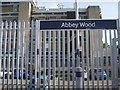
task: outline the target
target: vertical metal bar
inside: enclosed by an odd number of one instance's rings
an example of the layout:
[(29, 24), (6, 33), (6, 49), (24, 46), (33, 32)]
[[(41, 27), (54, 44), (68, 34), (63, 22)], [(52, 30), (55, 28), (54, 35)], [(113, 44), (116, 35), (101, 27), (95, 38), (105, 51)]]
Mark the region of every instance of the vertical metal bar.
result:
[(12, 26), (12, 22), (10, 20), (9, 24), (10, 22), (9, 26), (8, 35), (8, 52), (7, 65), (7, 89), (9, 89), (9, 80), (10, 82), (9, 78), (10, 66), (10, 62), (11, 58), (10, 60), (11, 55), (10, 57), (11, 51), (11, 34)]
[(27, 34), (25, 34), (26, 36), (26, 51), (25, 55), (26, 53), (25, 58), (25, 67), (26, 73), (25, 80), (26, 78), (25, 83), (27, 89), (28, 86), (28, 81), (29, 77), (28, 79), (29, 75), (28, 71), (29, 57), (29, 52), (30, 54), (29, 49), (29, 42), (30, 44), (29, 39), (29, 32), (30, 34), (29, 26), (29, 22), (26, 22), (26, 31), (23, 31)]
[(118, 19), (116, 20), (117, 24), (117, 29), (118, 41), (118, 78), (119, 80), (118, 81), (120, 82), (120, 73), (119, 75), (120, 71), (120, 0), (118, 3)]
[[(7, 44), (6, 46), (7, 42), (7, 34), (8, 26), (8, 22), (6, 20), (5, 25), (5, 27), (3, 35), (4, 35), (3, 38), (4, 38), (3, 41), (4, 39), (3, 44), (4, 45), (3, 52), (3, 74), (2, 87), (4, 90), (5, 86), (5, 77), (4, 79), (5, 75), (6, 61), (6, 52)], [(3, 30), (3, 22), (1, 25), (1, 30)]]
[(116, 30), (114, 30), (114, 40), (113, 38), (114, 46), (114, 69), (115, 75), (114, 73), (115, 77), (114, 75), (115, 79), (115, 88), (118, 88), (118, 67), (117, 56), (117, 54), (118, 56), (117, 51), (116, 38), (117, 37), (116, 34)]
[[(112, 52), (113, 56), (113, 60), (112, 61), (113, 65), (112, 63), (113, 67), (112, 69), (113, 71), (113, 76), (112, 78), (113, 82), (112, 80), (113, 84), (113, 87), (111, 88), (115, 89), (116, 88), (115, 84), (116, 85), (115, 72), (115, 59), (116, 61), (115, 57), (115, 53), (116, 55), (115, 50), (115, 39), (113, 37), (112, 41), (112, 45), (113, 43), (112, 48), (113, 54)], [(114, 36), (115, 38), (115, 33)]]
[[(4, 33), (3, 32), (3, 22), (1, 20), (0, 25), (1, 25), (0, 32), (0, 73), (1, 71), (1, 66), (2, 64), (1, 65), (2, 61), (4, 63), (3, 61), (3, 57), (2, 54), (3, 54), (2, 51), (3, 53), (2, 46), (3, 45), (4, 45), (3, 39), (4, 41), (3, 37)], [(0, 86), (0, 89), (3, 89), (1, 87), (3, 86)], [(3, 68), (5, 67), (2, 67), (2, 69)], [(3, 70), (4, 70), (5, 69), (3, 69)], [(3, 72), (4, 74), (4, 71)], [(1, 77), (1, 76), (0, 75), (0, 77)], [(1, 79), (0, 78), (0, 80), (1, 80)], [(4, 84), (4, 83), (3, 82), (3, 84)], [(3, 88), (4, 90), (4, 87)], [(3, 65), (4, 65), (4, 64), (3, 64)]]
[(116, 44), (115, 42), (116, 46), (116, 63), (115, 61), (116, 68), (116, 79), (117, 79), (116, 83), (116, 87), (119, 88), (118, 85), (119, 85), (118, 82), (119, 82), (118, 79), (119, 78), (118, 75), (119, 70), (118, 72), (119, 59), (118, 53), (117, 42), (119, 42), (118, 39), (119, 41), (117, 34), (116, 36), (117, 32), (118, 31), (116, 30), (113, 31), (116, 32), (115, 34), (116, 38)]
[(98, 39), (99, 41), (98, 36), (98, 30), (95, 31), (96, 35), (96, 40), (95, 38), (96, 48), (95, 46), (96, 50), (96, 60), (95, 58), (96, 62), (97, 74), (97, 79), (96, 77), (97, 81), (97, 88), (99, 88), (99, 74), (98, 76), (99, 68), (99, 60), (98, 51), (99, 53), (98, 49), (99, 51), (98, 46)]
[(67, 31), (67, 63), (68, 67), (67, 76), (68, 84), (68, 88), (70, 88), (70, 31)]
[(38, 41), (40, 42), (38, 42), (39, 46), (39, 76), (37, 77), (39, 77), (38, 81), (39, 79), (38, 84), (40, 88), (41, 85), (41, 77), (40, 79), (41, 75), (41, 59), (42, 61), (41, 57), (42, 47), (43, 42), (42, 44), (42, 31), (39, 31)]
[(49, 31), (48, 42), (48, 46), (49, 44), (48, 49), (48, 88), (50, 88), (50, 82), (51, 78), (50, 80), (51, 74), (51, 31)]
[(89, 88), (89, 66), (90, 68), (89, 63), (89, 41), (88, 30), (86, 30), (86, 55), (87, 67), (87, 72), (86, 70), (87, 74), (87, 78), (88, 76), (87, 81), (87, 88)]
[(17, 57), (16, 64), (17, 69), (16, 70), (16, 74), (17, 78), (16, 83), (16, 89), (18, 89), (18, 83), (19, 85), (18, 81), (19, 77), (18, 78), (19, 74), (18, 76), (19, 70), (19, 64), (20, 52), (20, 39), (21, 41), (20, 36), (20, 32), (21, 26), (21, 22), (18, 22), (18, 26), (17, 35), (17, 49), (16, 53)]
[(75, 85), (74, 81), (75, 73), (74, 75), (75, 70), (74, 72), (75, 68), (75, 49), (74, 51), (75, 47), (75, 43), (74, 30), (72, 30), (72, 74), (73, 72), (72, 77), (72, 82), (73, 80), (72, 84), (73, 90), (75, 88), (74, 85)]
[(40, 75), (39, 70), (39, 38), (38, 40), (39, 36), (39, 30), (40, 26), (38, 25), (40, 25), (39, 21), (36, 21), (36, 25), (35, 29), (37, 29), (36, 34), (36, 68), (37, 68), (35, 73), (36, 73), (37, 80), (34, 81), (36, 81), (35, 85), (36, 83), (36, 88), (39, 88), (38, 82), (41, 80), (37, 78), (39, 78), (39, 73)]
[(103, 51), (103, 46), (102, 35), (103, 31), (101, 29), (100, 34), (100, 62), (102, 70), (102, 89), (104, 90), (104, 72), (103, 74), (104, 68), (104, 64)]
[(63, 90), (65, 87), (65, 31), (63, 29), (62, 34), (62, 67), (63, 71), (62, 72), (63, 84)]
[(15, 49), (16, 37), (16, 22), (14, 22), (13, 27), (13, 33), (12, 31), (13, 36), (12, 41), (13, 41), (12, 45), (13, 43), (12, 48), (12, 77), (11, 75), (12, 81), (12, 89), (14, 89), (14, 71), (15, 59), (16, 61), (15, 56)]
[(37, 51), (37, 44), (38, 38), (37, 40), (38, 34), (38, 27), (37, 29), (38, 25), (38, 21), (35, 21), (35, 30), (34, 28), (35, 34), (34, 38), (35, 40), (35, 57), (34, 61), (35, 59), (34, 64), (35, 68), (34, 66), (35, 70), (35, 73), (34, 71), (35, 78), (34, 87), (37, 88), (36, 83), (37, 85), (37, 71), (38, 73), (37, 64), (37, 59), (38, 61), (37, 54), (38, 56)]
[[(112, 65), (112, 71), (113, 71), (112, 75), (113, 73), (112, 82), (113, 85), (112, 86), (113, 90), (115, 89), (115, 81), (116, 83), (115, 76), (115, 53), (116, 55), (115, 50), (115, 46), (114, 37), (112, 40), (112, 52), (113, 56)], [(114, 32), (113, 31), (113, 33), (114, 33)], [(115, 38), (115, 35), (114, 36)]]
[[(116, 46), (116, 64), (115, 62), (116, 66), (116, 78), (119, 78), (120, 73), (119, 75), (119, 64), (120, 62), (119, 61), (120, 57), (119, 59), (118, 47), (117, 42), (119, 45), (119, 40), (118, 42), (119, 39), (117, 35), (118, 31), (117, 33), (118, 30), (115, 30), (116, 34), (116, 44), (115, 42)], [(116, 87), (119, 88), (118, 84), (119, 85), (120, 85), (120, 84), (117, 83), (119, 83), (120, 79), (119, 80), (117, 79), (116, 83)]]
[(81, 31), (82, 35), (82, 43), (81, 41), (82, 45), (82, 84), (81, 82), (82, 86), (81, 84), (82, 87), (80, 88), (84, 88), (84, 70), (85, 66), (84, 63), (85, 65), (84, 59), (85, 61), (84, 56), (84, 44), (85, 46), (84, 41), (84, 31), (83, 30)]
[(45, 88), (45, 82), (46, 70), (46, 31), (44, 31), (43, 34), (44, 47), (43, 48), (43, 56), (44, 54), (43, 58), (44, 56), (43, 63), (43, 72), (44, 70), (43, 74), (44, 78), (43, 76), (43, 88)]
[(34, 21), (32, 21), (31, 24), (32, 24), (31, 27), (32, 27), (31, 32), (31, 37), (30, 44), (31, 42), (30, 46), (31, 44), (30, 51), (30, 55), (31, 53), (30, 58), (30, 88), (31, 90), (33, 86), (32, 82), (32, 79), (35, 78), (33, 74), (33, 65), (34, 67), (33, 62), (33, 46), (34, 40), (33, 42), (34, 36), (33, 38), (34, 34)]
[[(36, 70), (35, 68), (36, 72), (36, 84), (35, 82), (36, 87), (34, 88), (40, 88), (38, 82), (40, 81), (39, 76), (39, 30), (40, 29), (36, 28), (37, 29), (36, 34), (37, 34), (36, 41), (36, 59), (37, 57), (36, 62)], [(37, 25), (35, 26), (38, 27), (38, 23), (40, 22), (36, 21)]]
[(76, 12), (75, 10), (76, 19), (79, 19), (79, 15), (78, 11), (79, 13), (78, 8), (78, 0), (75, 0), (75, 8)]
[(58, 89), (60, 89), (60, 62), (61, 58), (60, 60), (60, 56), (61, 48), (60, 50), (61, 41), (60, 43), (61, 37), (60, 39), (61, 35), (60, 37), (60, 31), (57, 31), (58, 35), (57, 39), (58, 37)]
[(108, 67), (109, 69), (108, 60), (108, 54), (107, 45), (108, 45), (107, 41), (107, 37), (106, 30), (105, 31), (105, 45), (106, 57), (106, 65), (107, 77), (107, 87), (109, 90), (109, 70)]
[[(77, 30), (76, 33), (76, 46), (77, 50), (75, 50), (79, 52), (80, 51), (79, 46), (80, 48), (79, 41), (79, 30)], [(80, 59), (78, 54), (77, 56), (77, 64), (76, 64), (78, 68), (80, 65)]]
[[(105, 61), (106, 59), (106, 48), (107, 47), (103, 46), (103, 54), (102, 67), (103, 65), (102, 70), (102, 80), (104, 85), (103, 86), (105, 89), (106, 85), (105, 87), (106, 81), (104, 79), (104, 73), (103, 73), (106, 69)], [(105, 39), (105, 30), (103, 30), (103, 35), (104, 39), (103, 37), (104, 44), (106, 44)]]
[[(37, 61), (36, 61), (37, 62), (37, 86), (35, 87), (40, 88), (40, 77), (39, 77), (40, 76), (40, 72), (39, 73), (40, 69), (39, 69), (39, 64), (40, 64), (39, 62), (40, 62), (39, 53), (40, 53), (40, 46), (39, 45), (40, 44), (40, 41), (39, 41), (40, 39), (39, 39), (40, 31), (39, 30), (37, 30), (37, 34), (39, 35), (36, 37), (37, 38)], [(36, 22), (40, 24), (39, 22)], [(37, 28), (38, 29), (38, 28)]]
[(22, 34), (21, 37), (22, 42), (20, 43), (22, 43), (21, 48), (21, 88), (23, 88), (23, 69), (24, 57), (24, 37), (25, 39), (24, 35), (25, 23), (23, 20), (22, 24), (21, 28), (22, 26), (21, 30), (22, 28), (21, 33)]
[(92, 69), (88, 72), (90, 72), (90, 76), (89, 77), (92, 81), (92, 86), (93, 90), (94, 90), (94, 49), (93, 42), (94, 44), (93, 39), (94, 41), (93, 37), (94, 39), (93, 35), (94, 37), (94, 31), (89, 32), (91, 33), (90, 40), (91, 45), (90, 43), (91, 47), (91, 58), (92, 56), (91, 60), (92, 59), (91, 61), (92, 65), (91, 63), (92, 67)]
[(110, 65), (111, 77), (112, 89), (113, 87), (113, 77), (112, 79), (113, 75), (113, 62), (112, 64), (113, 59), (112, 50), (113, 52), (112, 47), (112, 41), (111, 30), (109, 30), (109, 34), (110, 42)]
[(56, 75), (55, 71), (56, 73), (56, 65), (55, 67), (56, 63), (56, 33), (57, 32), (53, 31), (53, 39), (52, 37), (53, 41), (53, 88), (55, 88), (55, 83)]

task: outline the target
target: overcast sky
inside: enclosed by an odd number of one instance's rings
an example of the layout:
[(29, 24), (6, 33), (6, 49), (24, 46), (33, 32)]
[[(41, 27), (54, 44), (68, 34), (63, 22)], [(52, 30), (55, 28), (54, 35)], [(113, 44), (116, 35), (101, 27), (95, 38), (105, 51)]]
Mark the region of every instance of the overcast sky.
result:
[[(118, 17), (118, 1), (120, 0), (78, 0), (78, 4), (79, 6), (78, 7), (82, 8), (86, 8), (91, 5), (99, 5), (101, 9), (102, 18), (105, 19), (117, 19)], [(75, 0), (37, 0), (37, 5), (40, 6), (45, 6), (47, 9), (52, 8), (58, 8), (57, 4), (58, 5), (59, 4), (63, 5), (63, 8), (72, 8), (75, 6), (73, 4)]]

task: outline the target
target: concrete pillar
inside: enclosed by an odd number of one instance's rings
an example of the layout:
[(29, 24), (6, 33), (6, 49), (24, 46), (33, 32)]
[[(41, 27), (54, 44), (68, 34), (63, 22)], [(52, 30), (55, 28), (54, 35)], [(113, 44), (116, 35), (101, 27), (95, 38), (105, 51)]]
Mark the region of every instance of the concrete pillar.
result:
[[(90, 45), (90, 53), (92, 57), (92, 53), (94, 56), (93, 58), (91, 57), (91, 60), (95, 60), (93, 59), (97, 57), (97, 53), (95, 52), (99, 52), (98, 53), (98, 57), (100, 57), (100, 44), (101, 40), (100, 33), (102, 33), (102, 31), (101, 30), (97, 31), (96, 30), (92, 30), (89, 32), (93, 34), (90, 34), (90, 38), (92, 39), (89, 39), (93, 41), (89, 41), (93, 43), (91, 44)], [(87, 18), (90, 19), (101, 19), (101, 10), (99, 6), (88, 6), (87, 10), (88, 14), (87, 12)], [(98, 51), (96, 49), (96, 42), (98, 42)], [(97, 38), (96, 36), (97, 33)], [(92, 51), (93, 48), (93, 52)], [(94, 13), (94, 14), (93, 15), (93, 13)], [(91, 62), (91, 61), (90, 60), (90, 62)]]
[(22, 20), (26, 21), (30, 21), (31, 17), (32, 6), (30, 2), (20, 2), (19, 5), (19, 9), (18, 20), (20, 21), (24, 21)]

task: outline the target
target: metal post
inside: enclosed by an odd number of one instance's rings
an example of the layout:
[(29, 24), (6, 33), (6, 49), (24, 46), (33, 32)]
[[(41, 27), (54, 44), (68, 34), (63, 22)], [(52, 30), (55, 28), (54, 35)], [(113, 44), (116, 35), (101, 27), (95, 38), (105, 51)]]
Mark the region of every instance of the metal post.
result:
[(82, 75), (82, 68), (80, 67), (76, 67), (75, 74), (76, 72), (76, 89), (81, 89), (82, 88), (82, 84), (80, 82), (82, 78), (81, 79)]
[(78, 0), (75, 0), (75, 13), (76, 19), (79, 19), (78, 8)]
[[(3, 34), (4, 36), (3, 44), (4, 42), (3, 53), (3, 71), (5, 71), (6, 65), (6, 56), (5, 58), (6, 54), (6, 50), (7, 46), (6, 47), (7, 37), (8, 32), (7, 34), (8, 26), (8, 24), (6, 20), (5, 25), (5, 29)], [(4, 88), (5, 84), (4, 86), (5, 82), (5, 80), (4, 77), (2, 81), (2, 86), (3, 90)], [(3, 30), (3, 23), (1, 21), (1, 30)], [(5, 76), (5, 72), (3, 72), (3, 78), (4, 76)], [(2, 35), (1, 34), (1, 36), (2, 36)]]
[[(76, 46), (77, 50), (75, 50), (79, 53), (77, 54), (80, 54), (79, 51), (80, 53), (80, 49), (78, 48), (80, 48), (79, 35), (79, 30), (77, 30), (76, 33)], [(82, 84), (80, 83), (82, 80), (82, 75), (81, 73), (80, 77), (77, 77), (77, 73), (76, 74), (76, 88), (82, 88)], [(75, 10), (76, 20), (80, 19), (79, 18), (79, 16), (78, 11), (79, 13), (78, 8), (78, 0), (75, 0)], [(82, 72), (82, 68), (80, 66), (80, 56), (81, 55), (77, 55), (77, 65), (76, 63), (77, 67), (76, 69), (79, 70), (77, 72), (81, 72), (80, 71)]]
[[(77, 30), (76, 33), (76, 51), (79, 53), (79, 49), (80, 51), (79, 46), (80, 48), (79, 41), (79, 30)], [(76, 12), (75, 10), (76, 14), (76, 19), (78, 19), (78, 0), (75, 0), (75, 8)], [(79, 55), (77, 55), (77, 67), (81, 65), (80, 64)]]
[(51, 31), (49, 31), (48, 42), (48, 46), (49, 44), (48, 49), (48, 88), (50, 88), (50, 83), (51, 77), (50, 79), (51, 75)]
[(33, 56), (32, 58), (33, 54), (33, 37), (34, 39), (33, 35), (34, 31), (33, 33), (34, 29), (34, 21), (32, 21), (31, 23), (32, 25), (31, 34), (30, 43), (31, 41), (30, 48), (30, 89), (31, 89), (33, 85), (32, 82), (32, 77), (34, 80), (34, 76), (32, 75), (33, 73)]
[(67, 57), (67, 64), (68, 68), (67, 75), (68, 84), (68, 88), (70, 88), (70, 33), (71, 32), (67, 31), (67, 46), (68, 44), (67, 49), (67, 54), (68, 52)]
[[(79, 42), (79, 30), (77, 30), (76, 33), (76, 50), (79, 54), (79, 47), (80, 47)], [(78, 0), (75, 0), (75, 11), (76, 19), (78, 19)], [(81, 65), (80, 64), (79, 55), (77, 55), (77, 67)]]
[(62, 34), (62, 43), (63, 41), (62, 48), (62, 58), (63, 56), (62, 61), (62, 66), (63, 72), (62, 70), (63, 74), (62, 73), (63, 81), (63, 88), (65, 88), (65, 31), (63, 29)]
[[(17, 59), (16, 64), (16, 72), (19, 72), (19, 67), (20, 55), (20, 39), (21, 41), (20, 36), (20, 32), (21, 26), (21, 22), (18, 22), (17, 37), (17, 49), (16, 53), (17, 57), (16, 55)], [(17, 74), (16, 87), (18, 90), (18, 79), (19, 79)]]
[(45, 88), (45, 82), (46, 70), (46, 59), (47, 61), (46, 56), (46, 31), (43, 32), (43, 38), (44, 42), (43, 46), (44, 44), (43, 53), (44, 56), (43, 57), (44, 62), (43, 60), (43, 72), (44, 70), (43, 74), (44, 78), (43, 76), (43, 88)]
[[(119, 56), (118, 63), (119, 61), (118, 66), (118, 73), (120, 73), (120, 2), (119, 0), (118, 7), (118, 30), (117, 28), (118, 32), (118, 58)], [(120, 74), (118, 74), (119, 82), (120, 82)], [(119, 84), (120, 84), (120, 83), (119, 83)]]
[(113, 41), (114, 45), (113, 44), (114, 48), (114, 71), (115, 75), (114, 73), (115, 80), (114, 78), (115, 82), (114, 85), (115, 83), (115, 88), (118, 88), (118, 69), (117, 56), (117, 49), (116, 40), (117, 40), (116, 36), (117, 38), (116, 34), (116, 30), (114, 30), (114, 37)]
[(58, 37), (58, 43), (57, 44), (58, 48), (57, 46), (58, 50), (58, 62), (57, 60), (58, 64), (58, 88), (60, 88), (60, 59), (61, 61), (60, 56), (60, 50), (61, 52), (60, 47), (60, 39), (61, 35), (60, 37), (61, 32), (59, 31), (57, 31), (58, 35), (57, 33)]
[[(74, 46), (75, 41), (74, 39), (75, 39), (74, 35), (74, 31), (72, 31), (72, 73), (73, 71), (74, 73), (75, 68), (75, 49), (74, 51), (75, 45)], [(73, 84), (72, 82), (73, 88), (74, 90), (75, 86), (74, 88), (75, 82), (74, 84), (75, 79), (74, 81), (75, 74), (73, 73), (72, 75), (73, 75), (72, 78)]]
[(11, 44), (11, 34), (12, 26), (12, 22), (10, 20), (9, 25), (9, 26), (8, 30), (9, 28), (8, 33), (8, 42), (9, 44), (7, 48), (8, 48), (7, 52), (8, 52), (7, 65), (7, 75), (8, 73), (7, 78), (7, 89), (9, 90), (10, 79), (9, 81), (10, 77), (9, 79), (10, 66), (10, 59), (11, 55), (10, 57)]
[(26, 41), (25, 54), (25, 63), (26, 73), (26, 79), (25, 77), (26, 81), (25, 79), (26, 85), (26, 89), (28, 86), (28, 79), (31, 77), (27, 76), (28, 74), (29, 76), (28, 69), (29, 57), (29, 52), (30, 48), (28, 47), (30, 47), (29, 42), (29, 22), (26, 22), (26, 27), (28, 31), (25, 31), (26, 35), (25, 33), (26, 37)]
[(14, 68), (15, 62), (14, 63), (15, 57), (15, 49), (16, 37), (16, 22), (14, 22), (13, 25), (13, 38), (12, 36), (13, 40), (12, 53), (12, 77), (11, 75), (12, 81), (12, 89), (14, 89), (14, 71), (13, 73), (15, 66)]
[[(1, 72), (1, 68), (2, 58), (2, 44), (3, 32), (3, 24), (4, 23), (0, 22), (1, 27), (0, 30), (0, 70)], [(1, 86), (0, 89), (2, 89)], [(1, 77), (1, 76), (0, 75), (0, 77)]]
[(54, 30), (53, 34), (53, 38), (52, 36), (53, 40), (53, 47), (52, 45), (53, 49), (53, 88), (55, 88), (55, 83), (56, 71), (56, 32)]
[(38, 38), (37, 40), (38, 34), (38, 27), (37, 29), (38, 25), (38, 21), (35, 21), (36, 26), (35, 27), (35, 35), (34, 33), (35, 37), (34, 36), (35, 40), (35, 59), (34, 63), (35, 67), (34, 66), (35, 70), (35, 73), (34, 71), (35, 78), (34, 87), (37, 88), (36, 83), (37, 85), (37, 71), (38, 73), (37, 62), (38, 62), (37, 59), (38, 61), (37, 54), (38, 56), (37, 50), (37, 46), (38, 42), (37, 44)]
[(21, 29), (22, 33), (21, 32), (22, 36), (21, 34), (22, 37), (21, 38), (22, 42), (20, 43), (22, 43), (21, 48), (21, 88), (23, 88), (23, 69), (24, 57), (24, 32), (25, 26), (25, 22), (23, 20), (22, 25), (22, 31)]

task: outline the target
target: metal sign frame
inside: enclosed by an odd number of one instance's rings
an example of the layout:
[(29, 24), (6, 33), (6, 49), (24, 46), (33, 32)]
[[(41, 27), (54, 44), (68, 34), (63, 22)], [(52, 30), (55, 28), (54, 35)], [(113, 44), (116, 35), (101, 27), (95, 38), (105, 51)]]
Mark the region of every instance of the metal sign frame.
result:
[(117, 29), (117, 19), (108, 19), (110, 20), (106, 19), (90, 19), (92, 20), (88, 19), (90, 20), (87, 19), (83, 20), (85, 19), (80, 20), (76, 20), (72, 19), (74, 20), (49, 20), (45, 21), (47, 20), (40, 21), (40, 30), (65, 30), (63, 29), (68, 30), (75, 30), (80, 29), (78, 30), (83, 29), (81, 30), (86, 29), (93, 29), (91, 30), (100, 29)]

